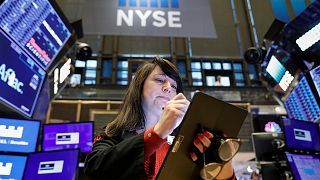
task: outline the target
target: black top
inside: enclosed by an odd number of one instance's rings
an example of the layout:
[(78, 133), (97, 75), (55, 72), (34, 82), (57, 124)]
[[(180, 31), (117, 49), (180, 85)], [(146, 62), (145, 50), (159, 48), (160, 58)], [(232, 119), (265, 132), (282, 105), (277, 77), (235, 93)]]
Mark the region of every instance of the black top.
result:
[(101, 139), (94, 143), (91, 153), (87, 155), (85, 162), (84, 170), (86, 175), (87, 175), (92, 179), (110, 179), (114, 180), (123, 179), (147, 179), (146, 173), (144, 167), (144, 133), (136, 135), (132, 135), (124, 138), (116, 137), (111, 138), (106, 136), (102, 136)]

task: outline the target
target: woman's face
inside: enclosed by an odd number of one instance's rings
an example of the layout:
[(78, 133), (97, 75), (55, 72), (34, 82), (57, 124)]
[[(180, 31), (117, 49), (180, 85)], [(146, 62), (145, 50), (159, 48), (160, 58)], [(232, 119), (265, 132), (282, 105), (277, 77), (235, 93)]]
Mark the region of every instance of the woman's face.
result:
[(156, 66), (155, 68), (147, 78), (144, 83), (143, 90), (143, 98), (142, 103), (145, 114), (152, 113), (157, 113), (153, 115), (160, 115), (162, 111), (162, 109), (166, 104), (166, 102), (170, 100), (177, 94), (176, 89), (177, 91), (177, 85), (176, 81), (175, 81), (163, 73), (163, 72), (159, 66)]

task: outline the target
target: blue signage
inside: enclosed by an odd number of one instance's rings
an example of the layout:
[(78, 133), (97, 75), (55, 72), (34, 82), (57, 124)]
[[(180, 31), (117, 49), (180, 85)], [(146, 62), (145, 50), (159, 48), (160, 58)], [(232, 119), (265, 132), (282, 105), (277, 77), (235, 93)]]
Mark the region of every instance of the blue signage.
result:
[(36, 148), (38, 136), (40, 125), (40, 121), (32, 121), (22, 120), (10, 119), (0, 118), (0, 151), (11, 152), (16, 152), (27, 153), (34, 152)]
[(0, 156), (0, 179), (22, 179), (26, 163), (27, 159), (27, 157), (23, 156), (2, 155), (0, 155)]
[(140, 3), (138, 3), (138, 0), (129, 0), (127, 4), (127, 0), (118, 0), (118, 3), (119, 7), (126, 7), (128, 4), (130, 8), (131, 7), (135, 7), (152, 8), (179, 8), (179, 0), (160, 0), (160, 3), (158, 3), (158, 0), (140, 0)]

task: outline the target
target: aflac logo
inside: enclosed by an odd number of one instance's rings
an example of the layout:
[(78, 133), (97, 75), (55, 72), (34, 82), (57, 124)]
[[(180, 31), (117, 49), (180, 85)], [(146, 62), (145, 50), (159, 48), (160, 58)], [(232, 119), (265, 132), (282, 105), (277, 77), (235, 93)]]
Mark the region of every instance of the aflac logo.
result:
[(10, 68), (6, 69), (6, 65), (4, 64), (3, 63), (0, 67), (0, 76), (2, 81), (6, 83), (11, 87), (21, 94), (23, 94), (23, 90), (22, 92), (21, 87), (23, 87), (24, 84), (17, 79), (19, 78), (16, 78), (16, 75), (14, 70)]
[[(124, 24), (130, 27), (137, 26), (145, 27), (149, 26), (160, 27), (181, 28), (182, 26), (180, 18), (181, 12), (176, 10), (179, 8), (179, 0), (139, 0), (141, 1), (135, 0), (118, 0), (118, 5), (119, 9), (117, 9), (117, 26), (123, 26)], [(140, 24), (134, 24), (134, 19), (139, 19)], [(152, 19), (151, 21), (147, 21), (148, 19)], [(147, 22), (151, 22), (151, 24), (147, 24)]]

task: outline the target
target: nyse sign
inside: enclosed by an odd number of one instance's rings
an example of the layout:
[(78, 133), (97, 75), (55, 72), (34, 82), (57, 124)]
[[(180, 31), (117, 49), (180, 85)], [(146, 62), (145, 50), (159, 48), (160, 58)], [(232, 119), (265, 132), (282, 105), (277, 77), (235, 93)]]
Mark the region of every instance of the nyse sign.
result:
[(134, 16), (138, 17), (141, 23), (140, 24), (141, 27), (146, 27), (147, 25), (147, 20), (149, 17), (153, 19), (151, 25), (155, 27), (164, 27), (166, 26), (172, 28), (181, 28), (182, 26), (180, 16), (181, 13), (178, 11), (168, 11), (166, 14), (166, 11), (162, 11), (158, 10), (154, 11), (150, 10), (146, 10), (144, 13), (142, 10), (127, 10), (127, 12), (124, 11), (126, 10), (118, 9), (117, 12), (117, 26), (122, 26), (124, 21), (127, 26), (134, 26), (133, 22)]
[(142, 36), (153, 36), (176, 37), (191, 37), (212, 38), (216, 38), (217, 36), (213, 21), (209, 0), (126, 0), (91, 0), (83, 2), (83, 21), (84, 29), (86, 34), (96, 34)]

